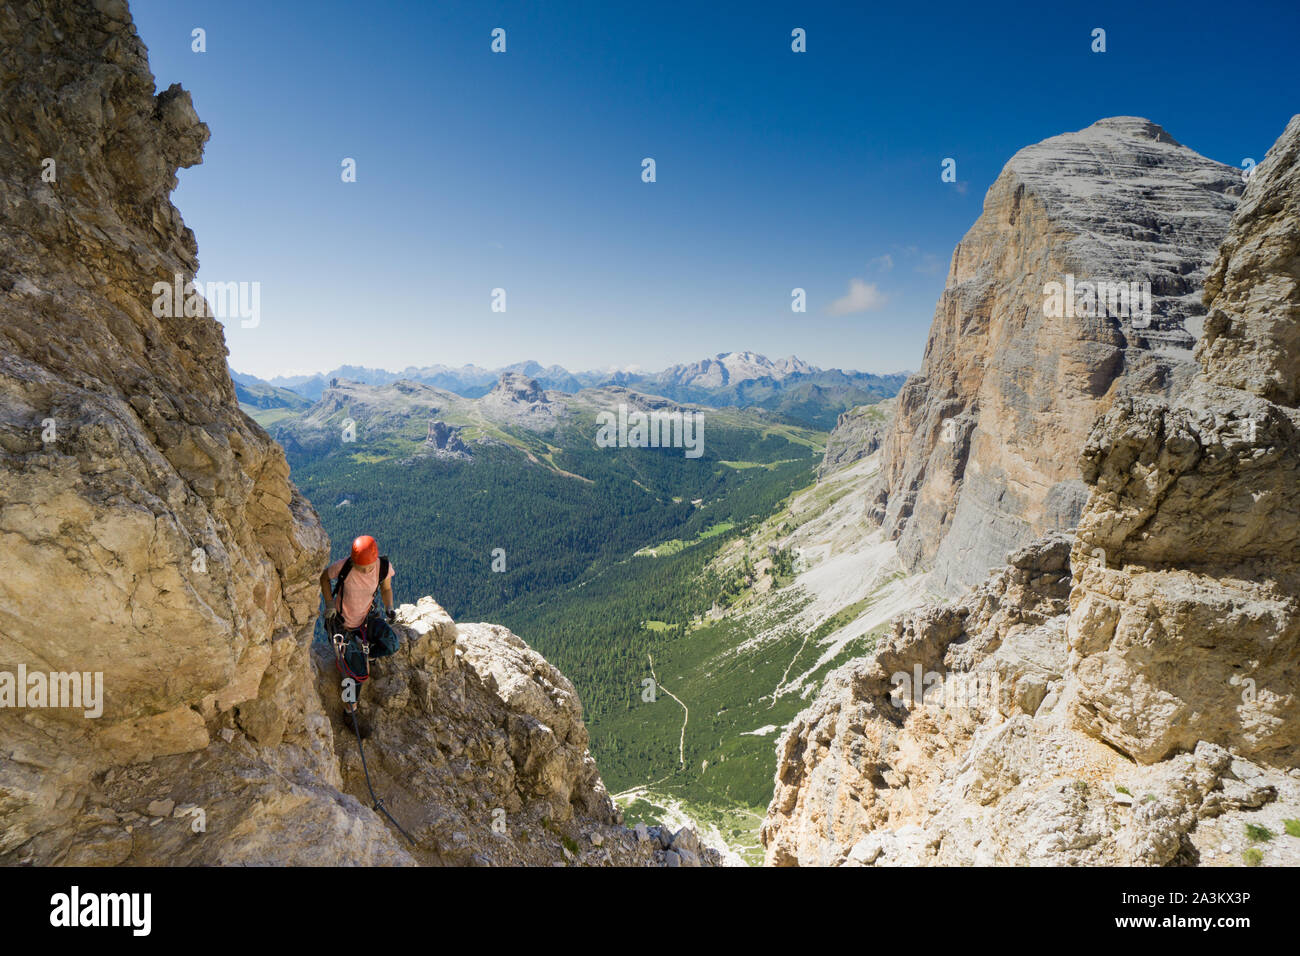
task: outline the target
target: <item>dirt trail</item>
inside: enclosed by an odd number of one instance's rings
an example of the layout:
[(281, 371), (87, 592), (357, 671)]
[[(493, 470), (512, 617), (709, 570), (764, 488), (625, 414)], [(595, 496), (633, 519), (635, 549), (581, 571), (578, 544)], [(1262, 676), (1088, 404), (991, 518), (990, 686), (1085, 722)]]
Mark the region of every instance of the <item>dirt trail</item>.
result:
[(662, 685), (655, 672), (652, 655), (647, 653), (652, 674), (656, 687), (671, 697), (683, 707), (684, 717), (679, 744), (679, 760), (681, 767), (685, 768), (684, 753), (684, 741), (687, 724), (689, 720), (689, 710), (683, 701)]

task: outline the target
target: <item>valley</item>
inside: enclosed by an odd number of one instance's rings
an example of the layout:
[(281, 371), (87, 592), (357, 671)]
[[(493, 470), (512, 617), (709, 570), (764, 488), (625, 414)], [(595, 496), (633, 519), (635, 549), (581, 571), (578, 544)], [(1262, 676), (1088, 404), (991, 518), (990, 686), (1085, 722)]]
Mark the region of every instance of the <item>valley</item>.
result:
[[(870, 649), (881, 625), (923, 597), (914, 579), (906, 578), (892, 546), (866, 524), (864, 490), (879, 472), (872, 440), (888, 412), (852, 413), (834, 434), (774, 419), (762, 409), (688, 406), (614, 386), (561, 394), (517, 373), (505, 373), (491, 391), (474, 399), (406, 380), (378, 386), (336, 380), (308, 408), (248, 408), (286, 448), (296, 483), (313, 502), (335, 547), (361, 533), (374, 534), (395, 563), (398, 595), (433, 594), (458, 621), (492, 620), (520, 634), (573, 680), (583, 703), (594, 757), (629, 822), (663, 823), (688, 818), (734, 863), (759, 864), (758, 828), (771, 793), (774, 736), (807, 702), (828, 670)], [(702, 425), (698, 461), (673, 448), (600, 441), (600, 430), (619, 407), (641, 408), (647, 420), (695, 417)]]
[[(878, 459), (873, 455), (795, 490), (769, 516), (720, 548), (699, 578), (735, 576), (752, 583), (689, 624), (681, 638), (654, 652), (655, 670), (674, 698), (638, 699), (593, 727), (593, 747), (601, 734), (612, 740), (641, 742), (635, 753), (603, 756), (602, 771), (629, 819), (655, 821), (675, 815), (691, 818), (702, 835), (715, 831), (728, 852), (752, 866), (763, 862), (757, 834), (772, 793), (771, 754), (777, 735), (806, 706), (830, 671), (854, 657), (870, 653), (878, 636), (895, 615), (928, 599), (923, 577), (905, 574), (892, 544), (866, 522), (862, 490), (878, 475)], [(678, 759), (677, 736), (682, 727), (682, 706), (691, 710)]]

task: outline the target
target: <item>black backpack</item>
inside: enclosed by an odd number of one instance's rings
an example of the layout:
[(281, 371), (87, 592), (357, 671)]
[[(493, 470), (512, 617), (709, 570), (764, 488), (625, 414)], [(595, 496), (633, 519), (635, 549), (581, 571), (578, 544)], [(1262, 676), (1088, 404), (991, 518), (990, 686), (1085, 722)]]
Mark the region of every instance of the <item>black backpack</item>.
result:
[[(349, 556), (345, 561), (338, 574), (332, 595), (336, 604), (342, 591), (344, 581), (352, 569), (352, 560)], [(385, 555), (379, 555), (379, 575), (378, 580), (381, 586), (386, 579), (389, 571), (389, 558)], [(372, 606), (379, 591), (377, 586), (371, 600)]]

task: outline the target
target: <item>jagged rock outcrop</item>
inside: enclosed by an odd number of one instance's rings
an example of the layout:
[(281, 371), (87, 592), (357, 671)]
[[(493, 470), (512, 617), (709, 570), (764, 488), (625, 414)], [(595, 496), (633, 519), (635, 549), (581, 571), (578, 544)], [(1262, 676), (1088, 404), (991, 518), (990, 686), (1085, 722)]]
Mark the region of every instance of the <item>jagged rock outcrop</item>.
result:
[(1158, 760), (1199, 740), (1230, 741), (1236, 753), (1286, 766), (1300, 765), (1300, 394), (1295, 390), (1300, 359), (1300, 115), (1256, 169), (1208, 282), (1205, 303), (1211, 317), (1198, 354), (1202, 369), (1194, 385), (1172, 402), (1146, 398), (1126, 399), (1096, 423), (1083, 454), (1082, 468), (1093, 491), (1079, 527), (1070, 633), (1079, 679), (1078, 719), (1089, 730), (1143, 762)]
[[(1282, 833), (1284, 820), (1300, 818), (1300, 415), (1289, 383), (1300, 364), (1295, 344), (1300, 117), (1295, 117), (1252, 177), (1205, 289), (1210, 328), (1197, 350), (1201, 371), (1176, 397), (1122, 396), (1093, 425), (1079, 464), (1090, 494), (1074, 539), (1059, 533), (1012, 554), (1010, 564), (952, 605), (927, 607), (899, 621), (875, 657), (850, 663), (831, 676), (817, 701), (792, 724), (778, 745), (777, 788), (762, 831), (769, 864), (1241, 864), (1245, 822)], [(1257, 846), (1265, 863), (1295, 865), (1300, 846), (1284, 841)], [(896, 693), (932, 677), (948, 692), (933, 696)]]
[(1295, 118), (1269, 154), (1265, 180), (1257, 188), (1247, 190), (1235, 214), (1233, 229), (1204, 282), (1209, 316), (1198, 353), (1207, 381), (1249, 392), (1291, 408), (1300, 405), (1300, 263), (1300, 137), (1295, 136)]
[[(311, 734), (306, 747), (289, 732), (278, 747), (278, 761), (267, 761), (266, 724), (282, 718), (261, 697), (241, 704), (218, 720), (209, 745), (200, 751), (113, 767), (94, 776), (84, 794), (75, 833), (62, 853), (47, 860), (41, 853), (47, 834), (17, 849), (18, 861), (95, 865), (223, 865), (247, 863), (283, 865), (673, 865), (666, 852), (675, 840), (699, 842), (688, 829), (648, 842), (623, 825), (591, 759), (579, 701), (568, 680), (509, 630), (488, 624), (457, 625), (428, 597), (399, 607), (400, 652), (373, 665), (372, 678), (360, 693), (367, 765), (377, 795), (415, 843), (409, 843), (381, 820), (372, 807), (354, 731), (341, 714), (341, 684), (331, 651), (317, 644), (313, 652), (314, 677), (307, 674), (304, 720)], [(717, 852), (703, 847), (687, 865), (719, 865)]]
[(892, 415), (895, 403), (893, 398), (876, 404), (859, 406), (841, 413), (828, 439), (822, 462), (818, 469), (818, 479), (823, 478), (835, 471), (861, 460), (876, 451), (880, 446)]
[(441, 421), (430, 420), (426, 444), (441, 457), (467, 459), (473, 457), (469, 447), (460, 436), (461, 427), (453, 426)]
[(504, 372), (489, 394), (494, 394), (500, 401), (527, 404), (546, 402), (547, 397), (544, 391), (536, 381), (521, 373), (515, 372)]
[[(1224, 236), (1242, 184), (1239, 171), (1197, 155), (1149, 120), (1118, 116), (1023, 149), (1011, 159), (988, 192), (982, 214), (955, 250), (921, 369), (900, 391), (894, 425), (884, 443), (884, 462), (874, 510), (911, 569), (933, 569), (934, 588), (952, 595), (979, 581), (1008, 552), (1048, 530), (1074, 527), (1087, 494), (1075, 463), (1094, 419), (1123, 392), (1175, 394), (1195, 372), (1191, 352), (1205, 314), (1198, 297), (1208, 266)], [(1120, 300), (1080, 297), (1073, 312), (1048, 314), (1050, 282), (1070, 287), (1087, 282), (1150, 283), (1150, 314), (1131, 315)]]
[[(121, 0), (35, 1), (0, 7), (0, 623), (0, 864), (397, 864), (419, 862), (558, 862), (567, 860), (563, 841), (595, 836), (608, 852), (581, 845), (569, 851), (578, 863), (671, 863), (620, 826), (586, 749), (586, 734), (572, 685), (510, 633), (484, 625), (469, 627), (461, 645), (451, 622), (428, 600), (405, 611), (410, 644), (378, 679), (367, 706), (377, 730), (368, 751), (391, 804), (413, 827), (420, 843), (413, 849), (358, 795), (353, 746), (327, 712), (338, 694), (321, 692), (310, 648), (328, 542), (314, 511), (292, 484), (282, 449), (238, 408), (220, 325), (190, 290), (191, 309), (160, 308), (155, 284), (189, 283), (197, 267), (196, 242), (168, 198), (179, 167), (198, 164), (208, 132), (179, 86), (156, 94), (144, 47)], [(464, 807), (498, 794), (509, 816), (504, 837)], [(459, 840), (449, 825), (476, 821), (494, 835)], [(61, 707), (30, 676), (57, 674)]]
[(490, 392), (478, 401), (482, 410), (494, 420), (517, 425), (533, 430), (552, 430), (566, 414), (567, 406), (563, 393), (544, 391), (536, 381), (516, 372), (504, 372)]
[[(371, 781), (388, 808), (418, 844), (410, 852), (419, 862), (442, 865), (509, 864), (668, 865), (662, 847), (650, 845), (624, 826), (591, 757), (579, 698), (568, 679), (512, 632), (495, 624), (456, 624), (428, 597), (398, 609), (398, 630), (405, 644), (398, 654), (375, 663), (361, 700), (371, 735), (365, 744)], [(339, 729), (335, 741), (346, 791), (364, 803), (370, 803), (354, 734)], [(337, 728), (343, 728), (339, 676), (330, 652), (317, 648), (317, 686)], [(697, 863), (720, 865), (716, 850), (697, 853)]]
[[(983, 584), (953, 604), (927, 606), (896, 621), (874, 657), (852, 661), (831, 674), (813, 706), (799, 715), (778, 742), (776, 788), (761, 833), (768, 865), (1149, 865), (1242, 862), (1245, 821), (1283, 833), (1283, 821), (1300, 813), (1300, 771), (1243, 759), (1228, 746), (1205, 739), (1156, 764), (1134, 761), (1079, 726), (1073, 704), (1081, 689), (1074, 650), (1067, 639), (1071, 538), (1058, 533), (1019, 550)], [(1300, 847), (1270, 846), (1266, 862), (1290, 865), (1300, 862)]]

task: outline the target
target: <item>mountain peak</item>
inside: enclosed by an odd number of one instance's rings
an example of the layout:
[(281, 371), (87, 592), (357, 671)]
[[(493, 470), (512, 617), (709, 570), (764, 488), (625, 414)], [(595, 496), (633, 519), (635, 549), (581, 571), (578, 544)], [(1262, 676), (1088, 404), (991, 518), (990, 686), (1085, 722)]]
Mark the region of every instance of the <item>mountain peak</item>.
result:
[(1081, 133), (1090, 130), (1113, 132), (1128, 137), (1151, 140), (1181, 147), (1182, 145), (1169, 134), (1162, 126), (1145, 118), (1133, 116), (1117, 116), (1100, 119)]
[(657, 383), (702, 388), (717, 388), (752, 380), (767, 379), (779, 382), (791, 375), (816, 373), (819, 369), (792, 356), (774, 361), (759, 353), (749, 350), (717, 353), (714, 357), (686, 364), (672, 366), (657, 376)]
[(514, 403), (531, 404), (548, 402), (548, 398), (538, 382), (527, 375), (517, 371), (503, 371), (488, 396)]
[[(873, 513), (897, 540), (906, 567), (932, 569), (938, 590), (954, 593), (979, 582), (1009, 550), (1078, 520), (1086, 494), (1074, 463), (1096, 416), (1108, 407), (1117, 389), (1172, 393), (1185, 386), (1194, 370), (1192, 349), (1205, 319), (1200, 290), (1243, 188), (1239, 171), (1180, 146), (1157, 125), (1139, 117), (1111, 117), (1080, 131), (1062, 133), (1017, 151), (987, 192), (982, 213), (963, 239), (936, 312), (925, 360), (886, 440), (882, 466), (885, 485)], [(1128, 284), (1147, 291), (1141, 307), (1105, 306), (1103, 315), (1048, 315), (1043, 290), (1078, 281)], [(1014, 473), (1028, 491), (1009, 499), (998, 476)], [(1070, 355), (1068, 374), (1058, 374), (1057, 357)]]

